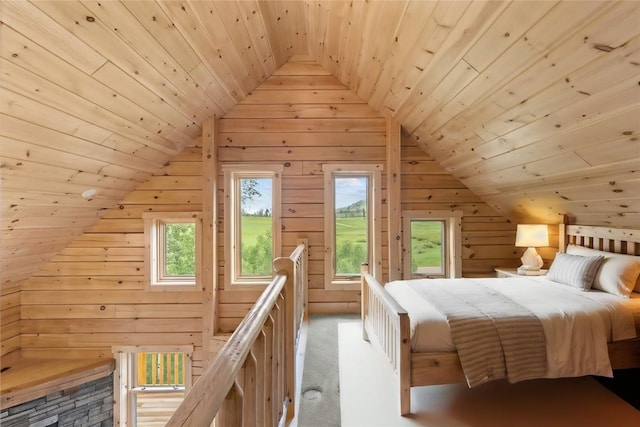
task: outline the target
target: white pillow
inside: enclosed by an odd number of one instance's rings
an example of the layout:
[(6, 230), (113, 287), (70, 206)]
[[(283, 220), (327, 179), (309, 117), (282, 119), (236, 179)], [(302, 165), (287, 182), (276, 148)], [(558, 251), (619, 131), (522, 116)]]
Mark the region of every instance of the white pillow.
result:
[(640, 257), (636, 256), (606, 252), (584, 247), (569, 245), (567, 248), (567, 253), (576, 255), (587, 256), (603, 256), (605, 259), (601, 265), (597, 273), (592, 287), (612, 294), (625, 297), (629, 297), (632, 291), (640, 292)]
[(582, 256), (558, 252), (546, 276), (550, 280), (563, 284), (578, 288), (585, 291), (591, 288), (598, 270), (605, 257), (599, 256)]

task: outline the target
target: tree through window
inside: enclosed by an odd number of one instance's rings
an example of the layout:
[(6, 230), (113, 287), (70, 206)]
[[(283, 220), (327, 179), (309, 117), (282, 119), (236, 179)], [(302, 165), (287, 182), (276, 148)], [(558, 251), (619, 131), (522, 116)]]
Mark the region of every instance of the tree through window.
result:
[(282, 165), (267, 166), (263, 165), (244, 165), (225, 165), (223, 169), (225, 174), (225, 271), (226, 281), (231, 284), (268, 284), (273, 276), (271, 261), (280, 254), (280, 194)]

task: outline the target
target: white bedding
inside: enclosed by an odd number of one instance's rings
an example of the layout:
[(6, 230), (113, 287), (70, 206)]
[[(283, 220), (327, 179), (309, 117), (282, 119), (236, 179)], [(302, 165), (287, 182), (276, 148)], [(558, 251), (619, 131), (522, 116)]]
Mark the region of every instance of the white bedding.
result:
[(420, 295), (420, 286), (433, 286), (435, 282), (451, 283), (452, 281), (477, 282), (502, 293), (538, 316), (542, 320), (547, 346), (547, 378), (553, 378), (592, 375), (612, 376), (606, 341), (617, 341), (636, 337), (633, 314), (640, 312), (640, 294), (633, 293), (631, 298), (624, 298), (599, 291), (583, 291), (548, 280), (543, 277), (526, 277), (520, 278), (438, 279), (422, 279), (391, 282), (384, 287), (409, 314), (411, 324), (412, 352), (448, 352), (455, 351), (446, 318)]

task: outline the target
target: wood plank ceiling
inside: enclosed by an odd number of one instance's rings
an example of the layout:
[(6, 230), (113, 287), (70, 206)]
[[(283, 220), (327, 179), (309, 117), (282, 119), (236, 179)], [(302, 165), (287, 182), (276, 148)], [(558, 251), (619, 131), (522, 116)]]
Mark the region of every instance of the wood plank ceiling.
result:
[[(29, 275), (111, 207), (199, 135), (202, 121), (213, 114), (222, 116), (293, 56), (304, 56), (322, 65), (377, 110), (399, 118), (407, 138), (415, 138), (424, 150), (505, 216), (557, 223), (561, 214), (570, 214), (582, 223), (639, 226), (640, 196), (638, 189), (640, 106), (640, 3), (591, 1), (253, 1), (1, 1), (0, 6), (1, 27), (0, 90), (0, 168), (2, 183), (0, 267), (4, 283), (17, 283)], [(81, 196), (88, 188), (97, 190), (92, 197)]]

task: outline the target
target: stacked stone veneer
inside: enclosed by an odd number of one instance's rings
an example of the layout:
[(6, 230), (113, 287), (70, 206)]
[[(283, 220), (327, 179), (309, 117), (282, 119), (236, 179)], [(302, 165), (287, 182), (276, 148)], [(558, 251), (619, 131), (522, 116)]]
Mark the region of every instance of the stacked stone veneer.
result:
[(57, 427), (68, 426), (113, 426), (113, 375), (105, 377), (62, 391), (56, 392), (46, 396), (2, 410), (0, 414), (0, 426), (5, 427), (48, 427), (53, 426)]

